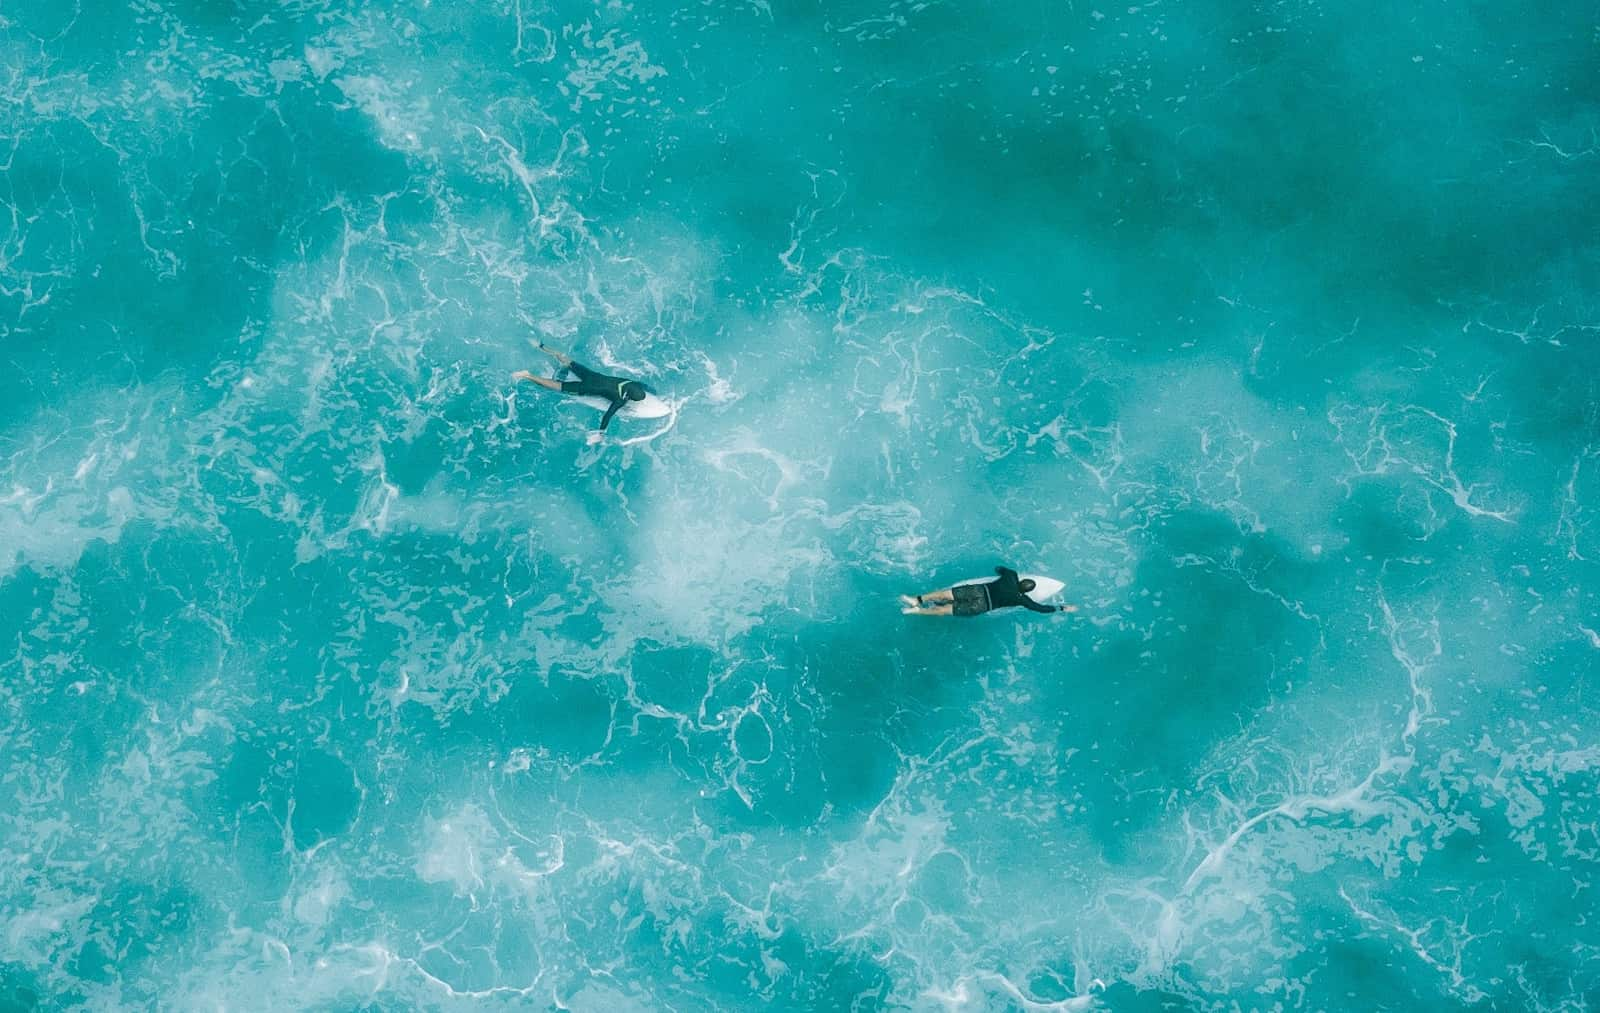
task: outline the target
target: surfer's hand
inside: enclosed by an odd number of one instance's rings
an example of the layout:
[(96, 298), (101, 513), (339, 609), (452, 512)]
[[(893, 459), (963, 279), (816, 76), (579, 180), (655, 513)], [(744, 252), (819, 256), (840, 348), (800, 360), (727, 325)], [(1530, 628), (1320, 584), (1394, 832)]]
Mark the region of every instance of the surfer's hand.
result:
[(1064, 605), (1062, 606), (1058, 606), (1058, 611), (1070, 613), (1072, 612), (1076, 612), (1078, 607), (1075, 605)]
[(514, 382), (526, 381), (532, 379), (532, 373), (526, 370), (518, 370), (511, 375)]
[(604, 437), (603, 433), (597, 431), (589, 433), (586, 439), (586, 444), (591, 446), (600, 443)]

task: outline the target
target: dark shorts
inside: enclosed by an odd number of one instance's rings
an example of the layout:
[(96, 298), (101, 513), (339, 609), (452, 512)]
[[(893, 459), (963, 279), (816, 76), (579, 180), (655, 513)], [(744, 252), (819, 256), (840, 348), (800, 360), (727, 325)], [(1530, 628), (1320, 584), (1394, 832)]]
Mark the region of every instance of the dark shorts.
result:
[(578, 379), (565, 381), (560, 385), (563, 393), (610, 398), (614, 396), (617, 385), (621, 379), (598, 373), (573, 360), (564, 368), (572, 373)]
[(614, 401), (618, 399), (619, 389), (623, 384), (632, 383), (648, 392), (649, 388), (637, 381), (596, 372), (576, 362), (572, 362), (566, 368), (578, 379), (565, 381), (561, 385), (561, 390), (568, 394), (599, 397)]
[(991, 606), (987, 588), (982, 584), (956, 586), (951, 589), (953, 597), (953, 616), (975, 616), (989, 611)]

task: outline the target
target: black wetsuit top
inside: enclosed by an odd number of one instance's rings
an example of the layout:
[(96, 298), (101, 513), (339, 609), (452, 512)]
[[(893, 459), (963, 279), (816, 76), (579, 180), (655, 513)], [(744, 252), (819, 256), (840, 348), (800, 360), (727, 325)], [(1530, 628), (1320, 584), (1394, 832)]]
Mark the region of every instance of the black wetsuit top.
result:
[(631, 388), (636, 389), (642, 394), (650, 393), (649, 388), (640, 381), (598, 373), (573, 360), (565, 367), (579, 379), (562, 383), (561, 388), (564, 393), (604, 398), (612, 402), (603, 417), (599, 429), (604, 431), (617, 411), (631, 400), (628, 396)]
[(996, 567), (997, 579), (983, 585), (988, 592), (991, 609), (1011, 607), (1023, 607), (1035, 612), (1048, 613), (1060, 611), (1060, 607), (1041, 604), (1032, 600), (1020, 588), (1020, 580), (1016, 571), (1005, 567)]

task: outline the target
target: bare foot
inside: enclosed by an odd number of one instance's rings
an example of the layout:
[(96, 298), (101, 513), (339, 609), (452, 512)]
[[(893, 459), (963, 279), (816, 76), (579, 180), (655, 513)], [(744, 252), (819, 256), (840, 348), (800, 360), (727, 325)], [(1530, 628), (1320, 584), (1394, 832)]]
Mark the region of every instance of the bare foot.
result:
[(904, 606), (915, 607), (917, 603), (915, 598), (911, 596), (902, 594), (898, 597)]

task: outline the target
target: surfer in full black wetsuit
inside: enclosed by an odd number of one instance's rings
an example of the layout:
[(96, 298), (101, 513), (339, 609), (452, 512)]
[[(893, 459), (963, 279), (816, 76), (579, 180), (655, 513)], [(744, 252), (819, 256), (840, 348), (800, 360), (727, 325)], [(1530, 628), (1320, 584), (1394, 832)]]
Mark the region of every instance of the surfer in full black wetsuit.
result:
[(1050, 606), (1039, 603), (1027, 596), (1037, 585), (1030, 579), (1021, 579), (1015, 570), (1001, 566), (995, 568), (997, 579), (980, 583), (959, 585), (915, 597), (902, 595), (903, 614), (971, 617), (1000, 608), (1021, 607), (1039, 613), (1076, 612), (1077, 605)]
[(628, 402), (643, 400), (650, 390), (643, 382), (634, 379), (607, 375), (592, 370), (563, 353), (539, 344), (540, 349), (553, 358), (562, 367), (557, 376), (570, 371), (578, 379), (566, 381), (542, 377), (525, 370), (513, 373), (513, 381), (527, 380), (547, 389), (574, 395), (599, 397), (608, 400), (610, 405), (603, 415), (598, 432), (590, 434), (589, 443), (598, 442), (614, 415)]

